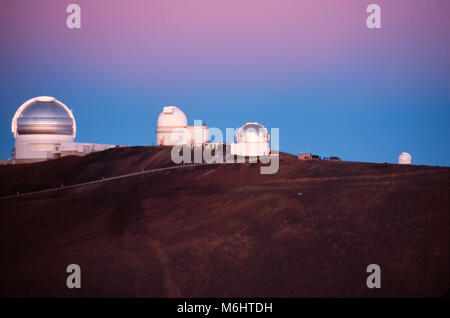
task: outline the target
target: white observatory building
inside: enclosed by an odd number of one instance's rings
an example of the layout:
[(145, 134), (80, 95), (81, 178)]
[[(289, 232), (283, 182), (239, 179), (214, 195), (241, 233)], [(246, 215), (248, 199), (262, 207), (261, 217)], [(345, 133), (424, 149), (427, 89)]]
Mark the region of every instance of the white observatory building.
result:
[(412, 158), (410, 154), (406, 152), (403, 152), (399, 155), (398, 160), (398, 164), (411, 164), (411, 162)]
[(256, 122), (249, 122), (239, 128), (236, 134), (236, 143), (231, 143), (231, 154), (239, 156), (245, 156), (249, 157), (258, 156), (266, 156), (270, 154), (270, 148), (269, 143), (270, 139), (270, 135), (267, 130), (264, 126)]
[(174, 145), (182, 145), (201, 146), (208, 142), (208, 127), (204, 126), (187, 126), (187, 118), (183, 111), (181, 111), (177, 106), (165, 106), (159, 116), (157, 122), (157, 128), (156, 132), (157, 138), (157, 145), (173, 146)]
[(78, 143), (74, 142), (76, 134), (76, 123), (72, 111), (64, 104), (53, 97), (45, 96), (39, 96), (31, 99), (22, 104), (16, 112), (12, 120), (11, 129), (15, 139), (15, 146), (13, 150), (13, 158), (16, 163), (23, 162), (33, 162), (57, 158), (69, 155), (81, 155), (114, 147), (116, 145), (110, 145), (86, 143)]

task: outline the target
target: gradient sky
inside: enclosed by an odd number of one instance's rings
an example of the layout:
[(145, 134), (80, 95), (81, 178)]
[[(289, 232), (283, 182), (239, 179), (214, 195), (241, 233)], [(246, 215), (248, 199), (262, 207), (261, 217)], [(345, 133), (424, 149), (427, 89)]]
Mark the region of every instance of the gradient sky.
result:
[[(415, 164), (450, 166), (450, 0), (270, 0), (94, 0), (0, 0), (0, 158), (8, 158), (14, 142), (10, 129), (11, 120), (17, 108), (29, 98), (42, 95), (54, 96), (73, 110), (77, 123), (77, 141), (127, 145), (151, 145), (156, 143), (156, 120), (164, 105), (177, 105), (185, 112), (191, 125), (195, 119), (202, 119), (209, 127), (238, 127), (248, 121), (257, 121), (269, 128), (280, 128), (280, 150), (293, 153), (305, 152), (328, 156), (336, 155), (348, 161), (395, 162), (402, 151), (411, 152)], [(382, 11), (382, 29), (366, 28), (366, 6), (371, 3), (380, 4)], [(66, 6), (71, 3), (79, 4), (82, 11), (82, 29), (66, 28)]]

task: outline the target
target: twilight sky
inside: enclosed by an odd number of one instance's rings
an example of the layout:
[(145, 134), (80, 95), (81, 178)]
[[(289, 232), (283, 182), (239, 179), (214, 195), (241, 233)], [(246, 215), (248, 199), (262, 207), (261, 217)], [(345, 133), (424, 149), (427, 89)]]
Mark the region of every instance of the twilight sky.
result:
[[(29, 98), (44, 95), (54, 96), (73, 110), (77, 125), (76, 141), (128, 145), (151, 145), (155, 143), (156, 120), (164, 105), (177, 105), (185, 112), (191, 125), (195, 119), (202, 119), (209, 127), (238, 127), (248, 121), (257, 121), (269, 128), (280, 128), (280, 150), (293, 153), (305, 152), (328, 156), (336, 155), (348, 161), (395, 162), (402, 151), (411, 152), (415, 164), (450, 166), (450, 0), (204, 0), (0, 0), (0, 158), (8, 158), (14, 141), (10, 128), (11, 120), (17, 108)], [(371, 3), (379, 4), (382, 11), (382, 29), (366, 28), (366, 6)], [(71, 2), (81, 6), (81, 29), (68, 29), (66, 8)]]

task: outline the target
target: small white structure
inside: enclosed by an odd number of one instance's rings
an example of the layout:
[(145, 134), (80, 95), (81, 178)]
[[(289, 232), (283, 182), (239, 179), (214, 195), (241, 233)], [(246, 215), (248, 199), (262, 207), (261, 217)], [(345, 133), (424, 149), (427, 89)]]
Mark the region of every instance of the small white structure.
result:
[(16, 112), (12, 120), (11, 130), (15, 138), (15, 146), (13, 152), (13, 157), (16, 162), (30, 162), (46, 160), (71, 155), (81, 155), (114, 147), (116, 145), (110, 145), (86, 143), (78, 143), (74, 142), (76, 134), (76, 123), (72, 111), (64, 104), (53, 97), (45, 96), (39, 96), (31, 99), (22, 104)]
[(270, 148), (269, 143), (270, 139), (270, 135), (267, 130), (264, 126), (256, 122), (248, 122), (239, 129), (236, 134), (236, 143), (231, 143), (231, 154), (241, 156), (251, 157), (256, 156), (266, 156), (270, 154)]
[(399, 155), (398, 159), (398, 163), (401, 164), (411, 164), (411, 162), (412, 158), (410, 154), (405, 152), (403, 152)]
[(168, 146), (179, 145), (184, 145), (203, 146), (208, 140), (208, 127), (204, 126), (187, 126), (187, 118), (183, 111), (181, 111), (177, 106), (165, 106), (158, 118), (157, 123), (157, 128), (156, 132), (157, 136), (157, 145), (164, 145)]

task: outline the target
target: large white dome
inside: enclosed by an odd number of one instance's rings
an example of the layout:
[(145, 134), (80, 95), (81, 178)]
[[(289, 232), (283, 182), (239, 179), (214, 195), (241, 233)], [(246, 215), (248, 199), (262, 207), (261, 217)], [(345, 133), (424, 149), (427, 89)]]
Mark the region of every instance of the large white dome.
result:
[(76, 125), (75, 120), (71, 111), (67, 106), (53, 97), (45, 96), (39, 96), (31, 99), (22, 104), (16, 112), (12, 121), (12, 132), (16, 138), (17, 135), (66, 135), (75, 138), (76, 130)]
[(183, 128), (187, 127), (187, 118), (183, 111), (181, 111), (178, 107), (174, 106), (166, 106), (161, 113), (158, 118), (157, 123), (158, 128)]
[(268, 142), (269, 140), (269, 135), (267, 129), (262, 125), (256, 122), (249, 122), (244, 125), (238, 130), (236, 134), (236, 138), (237, 142), (245, 142), (243, 143), (256, 142), (260, 143), (263, 142)]

